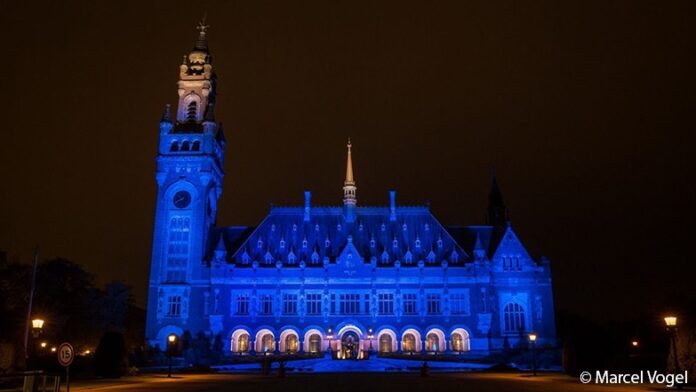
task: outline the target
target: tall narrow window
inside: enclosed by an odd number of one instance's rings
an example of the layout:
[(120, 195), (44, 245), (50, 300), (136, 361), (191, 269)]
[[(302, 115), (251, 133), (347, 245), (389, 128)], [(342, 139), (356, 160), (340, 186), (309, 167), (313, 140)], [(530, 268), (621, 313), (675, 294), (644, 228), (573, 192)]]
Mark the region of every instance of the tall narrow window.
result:
[(318, 293), (311, 293), (306, 295), (306, 313), (308, 316), (315, 315), (321, 315), (322, 311), (321, 307), (322, 303), (322, 295)]
[(450, 293), (450, 298), (451, 314), (456, 315), (469, 315), (469, 304), (468, 297), (467, 293)]
[(520, 304), (513, 302), (505, 305), (504, 310), (504, 329), (506, 333), (517, 333), (525, 330), (525, 317), (524, 308)]
[(189, 103), (187, 109), (187, 120), (190, 121), (196, 121), (197, 117), (197, 102), (194, 100)]
[(175, 296), (169, 296), (168, 299), (167, 316), (170, 317), (179, 317), (181, 314), (181, 306), (182, 300), (181, 296), (177, 295), (173, 295)]
[(417, 293), (404, 293), (403, 296), (403, 315), (417, 315)]
[(189, 243), (190, 221), (189, 217), (173, 217), (170, 219), (169, 232), (169, 237), (167, 257), (167, 262), (166, 281), (171, 282), (182, 282), (186, 280), (186, 273), (189, 250)]
[(440, 300), (441, 298), (440, 294), (427, 294), (427, 313), (430, 314), (440, 314), (441, 310), (440, 308), (441, 302)]
[(394, 311), (394, 297), (393, 293), (378, 293), (378, 310), (380, 315), (393, 315)]
[(283, 294), (282, 299), (283, 297), (283, 315), (293, 315), (297, 314), (297, 294)]
[(263, 315), (268, 315), (272, 314), (273, 309), (272, 303), (272, 299), (271, 295), (264, 295), (260, 296), (260, 313)]
[(237, 307), (236, 314), (239, 315), (248, 315), (249, 313), (249, 296), (247, 295), (239, 295), (237, 298)]

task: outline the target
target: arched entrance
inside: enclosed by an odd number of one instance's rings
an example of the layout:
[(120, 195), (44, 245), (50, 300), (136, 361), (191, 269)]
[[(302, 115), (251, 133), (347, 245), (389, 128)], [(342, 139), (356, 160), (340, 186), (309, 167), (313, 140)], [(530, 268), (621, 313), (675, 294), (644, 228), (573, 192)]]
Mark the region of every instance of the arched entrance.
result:
[(357, 359), (360, 349), (360, 340), (357, 334), (353, 331), (348, 331), (343, 334), (341, 341), (341, 357), (344, 359)]

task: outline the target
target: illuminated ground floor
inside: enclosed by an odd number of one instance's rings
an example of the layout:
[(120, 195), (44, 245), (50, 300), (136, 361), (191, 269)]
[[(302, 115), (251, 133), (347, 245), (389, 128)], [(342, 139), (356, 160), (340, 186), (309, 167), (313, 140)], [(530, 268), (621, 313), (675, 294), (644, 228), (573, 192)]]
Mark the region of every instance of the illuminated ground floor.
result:
[(240, 325), (233, 328), (229, 337), (229, 352), (233, 355), (248, 355), (309, 353), (314, 354), (330, 352), (333, 357), (340, 359), (362, 359), (369, 353), (434, 353), (464, 353), (472, 350), (472, 335), (465, 326), (446, 327), (438, 325), (424, 327), (409, 325), (399, 328), (388, 325), (373, 327), (365, 327), (357, 323), (345, 322), (335, 327), (323, 327), (312, 325), (301, 329), (291, 325), (274, 328), (270, 326), (262, 326), (255, 328)]

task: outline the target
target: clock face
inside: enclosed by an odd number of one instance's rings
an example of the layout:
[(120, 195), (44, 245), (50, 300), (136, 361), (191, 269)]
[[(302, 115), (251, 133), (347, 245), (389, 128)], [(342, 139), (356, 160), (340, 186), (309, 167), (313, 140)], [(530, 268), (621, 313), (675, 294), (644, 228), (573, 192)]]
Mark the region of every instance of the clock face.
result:
[(184, 208), (186, 207), (190, 204), (191, 200), (191, 194), (185, 191), (179, 191), (174, 195), (173, 200), (174, 205), (178, 208)]

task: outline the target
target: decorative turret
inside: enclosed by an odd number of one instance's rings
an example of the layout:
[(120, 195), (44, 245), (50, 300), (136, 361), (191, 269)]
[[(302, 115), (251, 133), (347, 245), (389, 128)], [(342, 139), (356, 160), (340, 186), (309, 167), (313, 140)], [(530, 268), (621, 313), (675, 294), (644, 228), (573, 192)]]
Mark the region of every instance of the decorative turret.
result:
[(493, 171), (491, 190), (489, 194), (489, 202), (487, 218), (487, 224), (498, 227), (505, 227), (509, 219), (508, 211), (504, 203), (502, 194), (498, 185), (495, 173)]
[(343, 188), (344, 196), (343, 200), (344, 204), (344, 215), (347, 222), (353, 222), (355, 219), (355, 208), (357, 203), (356, 194), (357, 187), (356, 187), (353, 174), (352, 159), (352, 150), (351, 152), (352, 145), (350, 139), (348, 139), (347, 148), (347, 154), (346, 175)]
[(215, 89), (216, 77), (212, 67), (212, 57), (209, 51), (207, 40), (207, 30), (209, 26), (203, 21), (198, 25), (199, 35), (192, 50), (188, 55), (184, 55), (183, 62), (180, 66), (180, 72), (178, 86), (179, 100), (174, 133), (191, 133), (214, 132), (215, 125), (213, 113), (216, 93)]

